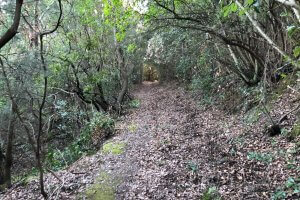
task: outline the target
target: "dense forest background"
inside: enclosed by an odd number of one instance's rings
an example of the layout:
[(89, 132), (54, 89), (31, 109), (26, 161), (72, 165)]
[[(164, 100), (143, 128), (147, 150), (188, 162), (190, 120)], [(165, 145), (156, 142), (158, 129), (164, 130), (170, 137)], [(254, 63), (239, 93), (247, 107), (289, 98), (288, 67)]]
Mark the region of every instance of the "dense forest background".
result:
[[(30, 174), (38, 174), (41, 194), (46, 198), (47, 194), (44, 188), (44, 173), (53, 173), (71, 164), (82, 156), (96, 152), (104, 141), (114, 134), (115, 126), (120, 116), (125, 116), (130, 108), (138, 107), (140, 102), (131, 94), (132, 89), (144, 81), (158, 81), (162, 83), (178, 82), (204, 105), (215, 105), (229, 114), (252, 111), (255, 106), (270, 119), (267, 131), (272, 137), (283, 131), (281, 124), (290, 113), (297, 112), (299, 107), (300, 49), (300, 2), (295, 0), (248, 0), (242, 1), (230, 0), (149, 0), (145, 1), (129, 0), (0, 0), (0, 72), (1, 76), (0, 83), (0, 182), (2, 191), (23, 180)], [(267, 104), (288, 90), (298, 95), (291, 107), (295, 108), (289, 113), (284, 112), (275, 119), (270, 114), (272, 109)], [(299, 121), (294, 123), (288, 132), (292, 138), (299, 137)]]

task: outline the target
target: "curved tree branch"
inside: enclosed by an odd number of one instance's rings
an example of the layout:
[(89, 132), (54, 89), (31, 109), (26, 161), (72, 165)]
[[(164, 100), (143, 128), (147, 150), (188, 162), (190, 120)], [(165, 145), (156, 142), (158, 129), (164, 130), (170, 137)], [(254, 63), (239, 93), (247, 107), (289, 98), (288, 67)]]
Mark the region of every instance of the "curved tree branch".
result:
[(16, 0), (16, 6), (14, 18), (13, 23), (9, 29), (1, 36), (0, 41), (0, 49), (6, 45), (17, 33), (20, 21), (21, 15), (21, 11), (23, 3), (23, 0)]

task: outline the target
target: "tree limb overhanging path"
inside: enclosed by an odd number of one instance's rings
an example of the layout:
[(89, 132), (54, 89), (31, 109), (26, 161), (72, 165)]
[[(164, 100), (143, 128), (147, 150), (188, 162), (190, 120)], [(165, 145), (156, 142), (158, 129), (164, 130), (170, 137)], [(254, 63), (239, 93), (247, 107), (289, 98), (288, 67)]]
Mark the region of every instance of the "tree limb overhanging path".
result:
[[(45, 176), (45, 187), (49, 194), (49, 199), (142, 199), (200, 199), (202, 194), (209, 188), (216, 187), (223, 199), (269, 199), (272, 192), (290, 176), (296, 176), (298, 172), (286, 168), (282, 163), (282, 158), (273, 156), (272, 160), (257, 162), (248, 158), (249, 152), (268, 152), (273, 150), (270, 137), (260, 132), (260, 128), (245, 125), (241, 119), (242, 116), (232, 115), (227, 115), (213, 106), (200, 106), (182, 89), (173, 84), (163, 85), (144, 83), (135, 93), (135, 97), (140, 100), (141, 104), (139, 108), (133, 110), (118, 123), (116, 136), (104, 143), (104, 148), (95, 155), (84, 157), (66, 169), (56, 173), (52, 172)], [(38, 192), (37, 179), (27, 185), (14, 188), (3, 196), (0, 195), (0, 199), (36, 199), (41, 197)], [(279, 139), (275, 147), (286, 151), (291, 146), (287, 143)], [(111, 148), (111, 152), (105, 150), (105, 144), (117, 145), (122, 148)], [(257, 124), (254, 126), (264, 126)]]

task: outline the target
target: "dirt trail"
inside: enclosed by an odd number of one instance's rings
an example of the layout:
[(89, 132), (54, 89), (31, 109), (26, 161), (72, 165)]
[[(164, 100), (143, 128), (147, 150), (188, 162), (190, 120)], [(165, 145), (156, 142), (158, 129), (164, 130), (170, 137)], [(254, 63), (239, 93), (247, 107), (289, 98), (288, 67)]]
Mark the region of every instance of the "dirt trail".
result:
[[(120, 156), (107, 156), (101, 169), (109, 172), (114, 179), (122, 178), (122, 182), (117, 188), (116, 199), (199, 199), (201, 193), (212, 182), (208, 178), (214, 178), (214, 175), (198, 173), (204, 168), (214, 170), (211, 164), (214, 160), (221, 161), (222, 156), (216, 155), (219, 153), (218, 146), (214, 144), (214, 138), (219, 132), (218, 127), (221, 129), (223, 122), (222, 114), (217, 111), (211, 110), (207, 113), (201, 113), (194, 101), (192, 101), (184, 91), (174, 86), (162, 86), (155, 84), (146, 83), (135, 92), (135, 97), (141, 101), (141, 106), (130, 115), (122, 122), (123, 126), (121, 133), (112, 140), (115, 142), (125, 141), (127, 145), (125, 153)], [(136, 127), (135, 131), (127, 131), (131, 127)], [(218, 152), (214, 155), (215, 150)]]
[[(57, 173), (59, 180), (49, 173), (46, 177), (46, 189), (51, 192), (51, 199), (90, 199), (94, 200), (127, 199), (160, 199), (185, 200), (200, 199), (202, 193), (209, 188), (215, 187), (224, 199), (270, 199), (271, 193), (289, 177), (297, 176), (297, 170), (286, 168), (284, 159), (277, 155), (267, 162), (248, 159), (249, 152), (275, 152), (275, 148), (272, 144), (276, 141), (276, 147), (287, 152), (291, 147), (288, 142), (279, 137), (271, 139), (262, 133), (263, 124), (255, 124), (255, 129), (243, 122), (243, 116), (237, 115), (228, 116), (214, 107), (204, 107), (197, 105), (185, 91), (174, 84), (162, 85), (145, 83), (134, 92), (134, 96), (142, 103), (139, 107), (130, 111), (117, 125), (117, 134), (104, 144), (103, 150), (92, 156), (82, 158), (67, 169)], [(37, 179), (27, 185), (13, 189), (0, 198), (5, 199), (39, 199)], [(300, 159), (296, 161), (296, 165), (300, 166)]]
[[(284, 158), (275, 154), (278, 149), (287, 152), (293, 148), (284, 138), (270, 138), (263, 133), (265, 119), (260, 120), (261, 124), (254, 123), (250, 126), (243, 122), (244, 116), (240, 115), (229, 116), (214, 107), (206, 108), (196, 105), (195, 101), (182, 89), (173, 84), (166, 85), (144, 84), (135, 94), (136, 98), (140, 99), (141, 103), (140, 108), (136, 110), (123, 121), (123, 130), (114, 140), (125, 141), (128, 145), (123, 156), (111, 157), (110, 164), (104, 164), (115, 174), (124, 174), (121, 183), (117, 188), (116, 199), (200, 199), (201, 195), (209, 188), (215, 187), (224, 199), (270, 199), (272, 193), (290, 177), (297, 177), (298, 171), (294, 169), (292, 170), (286, 168)], [(249, 152), (256, 152), (260, 155), (271, 155), (271, 159), (262, 160), (248, 159)], [(138, 127), (132, 132), (127, 130), (131, 127)], [(300, 166), (300, 162), (296, 161), (296, 165)], [(299, 196), (294, 196), (290, 198), (299, 198)], [(270, 145), (275, 141), (276, 145)]]
[[(122, 183), (117, 188), (116, 199), (186, 199), (190, 197), (195, 197), (200, 193), (194, 194), (196, 188), (201, 189), (199, 178), (187, 167), (200, 160), (193, 160), (193, 149), (185, 149), (184, 145), (194, 142), (194, 136), (201, 134), (197, 130), (199, 125), (196, 121), (197, 110), (194, 102), (189, 101), (185, 98), (183, 92), (171, 86), (167, 87), (160, 86), (156, 84), (145, 83), (135, 94), (135, 97), (140, 100), (141, 106), (132, 113), (126, 117), (121, 126), (123, 131), (111, 141), (116, 142), (124, 141), (127, 145), (126, 150), (124, 154), (120, 156), (107, 156), (101, 170), (109, 171), (112, 177), (123, 179)], [(190, 176), (189, 180), (186, 180), (186, 176)], [(201, 147), (197, 146), (198, 151)], [(129, 129), (135, 129), (130, 131)]]

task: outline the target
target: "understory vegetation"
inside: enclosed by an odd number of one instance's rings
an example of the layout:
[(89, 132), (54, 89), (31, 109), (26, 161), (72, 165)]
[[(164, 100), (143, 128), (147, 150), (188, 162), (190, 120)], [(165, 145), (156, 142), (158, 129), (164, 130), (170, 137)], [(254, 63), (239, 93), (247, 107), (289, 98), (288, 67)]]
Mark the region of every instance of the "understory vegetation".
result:
[[(230, 131), (213, 137), (231, 146), (223, 160), (212, 162), (230, 163), (234, 159), (238, 160), (242, 156), (246, 164), (263, 166), (265, 170), (279, 162), (289, 170), (288, 178), (279, 178), (275, 191), (264, 191), (264, 198), (279, 199), (300, 198), (300, 116), (300, 2), (295, 0), (219, 0), (146, 0), (1, 0), (0, 5), (0, 154), (0, 191), (4, 193), (21, 185), (27, 185), (33, 177), (37, 178), (36, 184), (43, 198), (56, 199), (45, 188), (45, 177), (49, 172), (58, 179), (55, 174), (60, 171), (68, 169), (81, 159), (100, 152), (109, 155), (119, 156), (125, 152), (128, 144), (121, 141), (115, 143), (106, 141), (125, 130), (133, 135), (142, 128), (139, 123), (133, 122), (121, 128), (117, 125), (143, 106), (143, 102), (132, 94), (143, 84), (149, 87), (156, 84), (182, 87), (186, 92), (186, 98), (194, 100), (203, 112), (218, 110), (229, 118), (245, 127), (251, 127), (251, 131), (245, 128), (230, 130), (233, 125), (224, 121), (222, 128)], [(210, 184), (198, 190), (197, 199), (221, 199), (227, 195), (218, 185), (223, 177), (211, 177)], [(186, 168), (192, 177), (200, 171), (196, 161), (186, 163)], [(94, 192), (93, 186), (85, 193), (92, 199), (103, 198), (101, 193)], [(173, 98), (172, 104), (180, 102), (182, 97), (176, 94), (165, 97), (160, 93), (163, 103), (165, 98)], [(245, 142), (254, 139), (253, 144), (263, 141), (255, 150)], [(186, 133), (195, 114), (186, 121)], [(240, 134), (222, 140), (222, 135), (229, 136), (232, 132)], [(156, 103), (147, 109), (156, 110), (159, 98)], [(109, 198), (116, 198), (109, 187)], [(275, 138), (280, 137), (285, 142), (281, 150), (281, 141)], [(235, 171), (234, 175), (240, 180), (239, 172)], [(184, 112), (193, 111), (188, 105)], [(156, 119), (155, 126), (159, 126), (160, 121)], [(247, 136), (254, 131), (257, 136)]]

